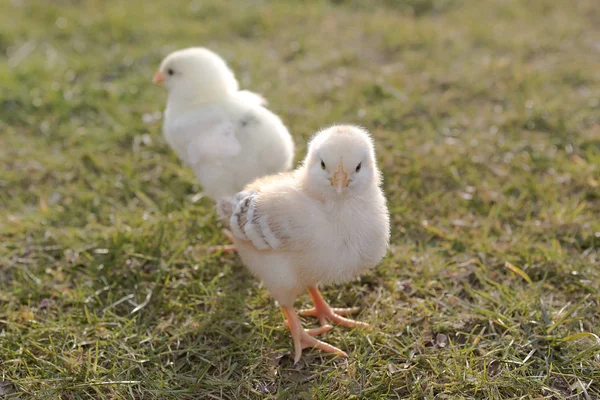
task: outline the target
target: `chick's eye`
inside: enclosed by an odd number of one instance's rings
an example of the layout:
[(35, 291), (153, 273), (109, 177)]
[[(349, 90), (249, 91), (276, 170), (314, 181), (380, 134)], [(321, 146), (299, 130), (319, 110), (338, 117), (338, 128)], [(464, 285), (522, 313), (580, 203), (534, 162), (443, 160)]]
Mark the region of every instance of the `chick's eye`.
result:
[(168, 75), (172, 76), (174, 73), (173, 69), (168, 68), (170, 69), (167, 70)]
[(323, 160), (321, 160), (321, 166), (322, 170), (325, 170), (326, 168), (326, 166)]
[(356, 173), (358, 173), (361, 169), (362, 162), (358, 164), (355, 170)]

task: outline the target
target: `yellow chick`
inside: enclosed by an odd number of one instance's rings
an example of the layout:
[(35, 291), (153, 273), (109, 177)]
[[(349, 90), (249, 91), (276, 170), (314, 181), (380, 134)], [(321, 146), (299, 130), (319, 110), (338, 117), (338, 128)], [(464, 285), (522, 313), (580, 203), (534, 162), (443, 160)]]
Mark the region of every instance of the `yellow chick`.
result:
[[(368, 325), (343, 317), (353, 310), (332, 308), (322, 297), (318, 288), (319, 283), (345, 282), (355, 278), (362, 272), (376, 266), (385, 255), (389, 244), (390, 228), (389, 215), (384, 194), (381, 188), (381, 174), (377, 167), (373, 142), (369, 134), (362, 128), (346, 125), (337, 125), (319, 132), (311, 140), (306, 158), (298, 169), (290, 173), (259, 178), (233, 197), (219, 200), (217, 204), (218, 215), (230, 226), (236, 248), (245, 265), (261, 280), (283, 309), (294, 342), (296, 363), (301, 357), (302, 349), (309, 347), (346, 356), (345, 352), (313, 337), (332, 329), (328, 322), (351, 327)], [(322, 328), (305, 330), (293, 306), (296, 298), (306, 288), (315, 304), (313, 309), (301, 311), (300, 315), (319, 317)]]
[[(294, 146), (291, 136), (279, 117), (266, 108), (266, 102), (259, 94), (239, 89), (235, 75), (222, 58), (208, 49), (193, 47), (173, 52), (163, 60), (152, 81), (165, 85), (168, 91), (167, 104), (164, 114), (163, 135), (170, 146), (178, 155), (183, 162), (192, 168), (206, 195), (214, 199), (234, 195), (255, 179), (267, 175), (290, 170), (293, 164)], [(210, 250), (235, 251), (234, 246), (216, 246)]]

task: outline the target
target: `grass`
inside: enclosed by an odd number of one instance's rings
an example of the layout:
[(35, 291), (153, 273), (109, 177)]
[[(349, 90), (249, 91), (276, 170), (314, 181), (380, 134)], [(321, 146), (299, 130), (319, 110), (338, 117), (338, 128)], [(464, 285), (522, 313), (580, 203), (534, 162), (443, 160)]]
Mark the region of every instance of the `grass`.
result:
[[(386, 398), (485, 399), (600, 399), (600, 13), (595, 0), (489, 0), (442, 0), (302, 2), (138, 1), (63, 0), (52, 2), (0, 0), (0, 165), (0, 398), (108, 399), (382, 399)], [(292, 344), (276, 304), (234, 255), (206, 255), (207, 247), (224, 241), (210, 200), (203, 198), (191, 171), (182, 167), (161, 137), (159, 113), (165, 102), (165, 91), (149, 82), (159, 62), (172, 49), (201, 44), (221, 53), (235, 69), (243, 86), (264, 94), (292, 131), (301, 159), (308, 138), (318, 128), (337, 122), (361, 123), (374, 133), (393, 222), (391, 251), (379, 267), (355, 282), (323, 290), (335, 306), (361, 306), (360, 319), (374, 325), (368, 332), (335, 327), (326, 340), (350, 353), (346, 361), (308, 350), (299, 364), (292, 366)], [(309, 304), (305, 295), (297, 306)]]

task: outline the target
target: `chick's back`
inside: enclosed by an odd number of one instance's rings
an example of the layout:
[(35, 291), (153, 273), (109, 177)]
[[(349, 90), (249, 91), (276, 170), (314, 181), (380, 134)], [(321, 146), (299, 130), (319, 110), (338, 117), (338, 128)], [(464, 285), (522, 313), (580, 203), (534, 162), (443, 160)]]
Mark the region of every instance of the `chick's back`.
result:
[(223, 103), (190, 110), (176, 116), (167, 116), (163, 129), (165, 138), (183, 161), (192, 167), (206, 194), (212, 198), (219, 198), (223, 196), (230, 196), (243, 189), (244, 185), (259, 177), (291, 169), (293, 161), (294, 147), (291, 136), (279, 117), (260, 105), (257, 101), (250, 101), (244, 96), (234, 97)]

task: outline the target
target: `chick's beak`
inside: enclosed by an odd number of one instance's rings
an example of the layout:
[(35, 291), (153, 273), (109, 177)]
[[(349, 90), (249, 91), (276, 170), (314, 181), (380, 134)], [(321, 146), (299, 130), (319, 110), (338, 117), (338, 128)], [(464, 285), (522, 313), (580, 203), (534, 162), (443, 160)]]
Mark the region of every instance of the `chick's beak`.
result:
[(165, 80), (164, 76), (162, 75), (160, 71), (157, 71), (154, 75), (152, 81), (152, 82), (156, 84), (163, 83)]
[(331, 185), (335, 187), (337, 193), (341, 193), (342, 189), (348, 186), (350, 182), (348, 175), (344, 172), (342, 163), (340, 162), (338, 169), (334, 174), (332, 178), (328, 178), (331, 183)]

